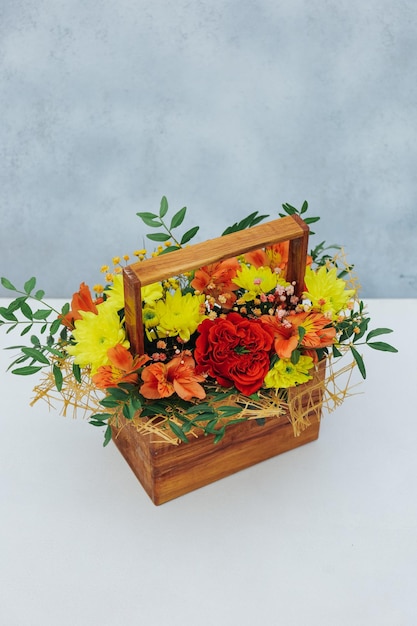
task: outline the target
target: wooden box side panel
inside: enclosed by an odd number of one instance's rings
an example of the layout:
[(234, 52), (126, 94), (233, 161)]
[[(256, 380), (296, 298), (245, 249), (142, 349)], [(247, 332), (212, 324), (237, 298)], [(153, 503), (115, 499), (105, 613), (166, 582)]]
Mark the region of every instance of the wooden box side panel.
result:
[(185, 444), (175, 446), (168, 443), (152, 441), (148, 435), (140, 434), (128, 421), (119, 429), (113, 428), (113, 440), (144, 488), (155, 504), (160, 504), (218, 480), (262, 461), (310, 442), (318, 438), (321, 409), (322, 387), (317, 387), (317, 383), (323, 383), (325, 372), (324, 362), (318, 368), (312, 381), (299, 388), (298, 396), (301, 402), (308, 403), (307, 419), (311, 424), (294, 437), (294, 429), (287, 416), (269, 418), (262, 426), (255, 421), (249, 421), (227, 427), (224, 438), (217, 444), (213, 444), (213, 436), (200, 437)]

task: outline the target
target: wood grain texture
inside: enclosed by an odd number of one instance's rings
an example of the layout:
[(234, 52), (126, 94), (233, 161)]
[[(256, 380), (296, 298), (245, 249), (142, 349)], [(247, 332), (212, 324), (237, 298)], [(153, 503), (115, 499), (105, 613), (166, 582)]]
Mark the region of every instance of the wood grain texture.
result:
[(213, 444), (213, 436), (204, 436), (176, 446), (163, 442), (152, 441), (149, 435), (140, 434), (127, 420), (120, 428), (113, 427), (113, 440), (154, 504), (159, 505), (270, 458), (316, 440), (319, 434), (321, 412), (322, 388), (315, 388), (312, 396), (309, 387), (316, 387), (317, 381), (324, 382), (325, 368), (323, 363), (318, 369), (312, 381), (291, 390), (292, 398), (296, 395), (301, 404), (305, 404), (309, 407), (308, 416), (312, 424), (295, 438), (292, 425), (286, 416), (268, 418), (263, 426), (254, 421), (249, 421), (227, 427), (225, 437), (217, 444)]
[(135, 354), (144, 354), (141, 287), (223, 260), (276, 243), (289, 241), (289, 255), (286, 280), (290, 282), (295, 281), (295, 290), (297, 294), (302, 290), (305, 272), (309, 228), (297, 214), (275, 220), (241, 231), (203, 242), (188, 246), (180, 250), (129, 265), (123, 270), (125, 299), (125, 323), (132, 350)]

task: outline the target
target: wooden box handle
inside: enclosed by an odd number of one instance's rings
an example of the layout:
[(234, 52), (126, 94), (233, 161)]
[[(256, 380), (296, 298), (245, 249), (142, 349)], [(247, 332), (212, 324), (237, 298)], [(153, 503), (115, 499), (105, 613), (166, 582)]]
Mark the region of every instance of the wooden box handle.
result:
[(133, 354), (144, 354), (144, 337), (142, 319), (142, 308), (141, 287), (173, 277), (192, 270), (277, 243), (289, 241), (289, 252), (286, 278), (288, 282), (296, 281), (295, 292), (300, 295), (303, 288), (307, 253), (309, 228), (298, 215), (292, 215), (214, 239), (188, 246), (179, 250), (132, 264), (123, 269), (125, 304), (125, 321), (126, 329)]

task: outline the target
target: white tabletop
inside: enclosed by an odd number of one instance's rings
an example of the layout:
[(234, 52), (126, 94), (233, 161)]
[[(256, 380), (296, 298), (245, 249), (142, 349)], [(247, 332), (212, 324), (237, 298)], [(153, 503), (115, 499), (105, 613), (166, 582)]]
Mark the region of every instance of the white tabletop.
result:
[[(128, 626), (132, 625), (203, 626), (293, 626), (415, 626), (417, 619), (417, 418), (415, 395), (417, 380), (417, 300), (369, 300), (372, 325), (394, 328), (395, 334), (386, 338), (399, 348), (399, 354), (385, 354), (368, 349), (364, 355), (369, 375), (356, 394), (323, 420), (319, 440), (158, 507), (154, 506), (113, 444), (103, 449), (101, 432), (84, 421), (61, 417), (41, 402), (29, 408), (34, 379), (2, 373), (0, 460), (1, 522), (0, 545), (0, 623), (9, 626)], [(0, 334), (0, 346), (19, 344), (19, 336)], [(12, 353), (0, 349), (0, 372), (5, 372)]]

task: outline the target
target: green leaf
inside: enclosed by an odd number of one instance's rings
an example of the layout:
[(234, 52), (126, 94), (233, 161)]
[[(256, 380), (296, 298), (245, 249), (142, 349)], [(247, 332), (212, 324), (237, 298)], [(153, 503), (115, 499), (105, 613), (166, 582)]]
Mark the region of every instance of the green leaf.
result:
[(229, 406), (219, 406), (218, 411), (222, 413), (224, 418), (225, 417), (231, 417), (229, 416), (235, 415), (241, 412), (241, 408), (237, 407)]
[(107, 408), (115, 408), (119, 407), (119, 401), (113, 399), (109, 397), (105, 397), (98, 403), (101, 405)]
[(70, 310), (70, 304), (68, 302), (64, 304), (61, 310), (61, 314), (64, 316), (68, 314)]
[(292, 364), (295, 365), (299, 362), (300, 356), (300, 351), (298, 350), (294, 350), (291, 354), (291, 359), (290, 359)]
[(336, 346), (337, 345), (333, 345), (332, 348), (333, 357), (336, 358), (341, 357), (342, 355), (342, 354)]
[(164, 242), (169, 240), (170, 238), (169, 234), (163, 233), (152, 233), (146, 235), (148, 239), (158, 242)]
[(293, 215), (298, 213), (297, 209), (294, 207), (287, 203), (286, 203), (282, 205), (282, 207), (287, 215)]
[(385, 334), (388, 334), (394, 332), (390, 329), (386, 328), (378, 328), (369, 332), (366, 338), (366, 341), (368, 341), (374, 337)]
[(52, 312), (52, 310), (50, 309), (41, 309), (34, 312), (33, 313), (33, 319), (38, 320), (46, 320)]
[(49, 360), (43, 353), (39, 351), (35, 348), (25, 347), (22, 348), (22, 353), (28, 356), (34, 360), (44, 364), (48, 364), (48, 366), (50, 362)]
[(46, 293), (42, 290), (38, 290), (33, 296), (34, 298), (38, 300), (42, 300), (44, 298), (45, 294)]
[(168, 202), (166, 197), (164, 195), (161, 200), (159, 213), (159, 217), (162, 219), (166, 214), (168, 211)]
[(130, 403), (131, 401), (132, 407), (136, 410), (134, 411), (139, 411), (142, 407), (142, 402), (140, 398), (136, 396), (135, 396), (131, 398)]
[(398, 351), (396, 348), (389, 344), (384, 342), (370, 342), (372, 343), (367, 343), (368, 346), (376, 350), (387, 352), (397, 353)]
[(23, 336), (28, 333), (32, 329), (33, 323), (32, 323), (27, 326), (21, 331), (20, 336)]
[(362, 357), (356, 349), (352, 346), (350, 346), (351, 351), (354, 358), (358, 366), (360, 372), (363, 378), (366, 379), (366, 371), (363, 359)]
[(81, 369), (79, 365), (74, 363), (72, 366), (72, 370), (74, 377), (78, 383), (81, 383)]
[(135, 409), (130, 402), (123, 404), (123, 406), (122, 413), (126, 419), (130, 420), (134, 418), (136, 411)]
[(33, 335), (30, 338), (30, 340), (33, 345), (40, 346), (40, 341), (37, 336)]
[(180, 247), (178, 246), (168, 246), (163, 249), (158, 256), (162, 256), (163, 255), (180, 249)]
[(107, 389), (107, 392), (108, 396), (114, 399), (125, 402), (128, 398), (128, 394), (123, 389), (116, 387), (112, 387)]
[(19, 309), (20, 309), (22, 303), (26, 301), (27, 300), (27, 296), (21, 296), (17, 298), (12, 302), (10, 303), (8, 307), (8, 311), (13, 312)]
[(187, 211), (186, 207), (184, 207), (178, 211), (173, 217), (171, 221), (170, 229), (172, 230), (172, 229), (176, 228), (181, 225), (184, 220)]
[(59, 330), (61, 324), (61, 320), (58, 318), (52, 322), (52, 323), (50, 327), (50, 334), (53, 335)]
[(150, 227), (157, 228), (161, 226), (162, 224), (157, 215), (152, 213), (146, 212), (140, 212), (136, 214), (136, 215), (140, 217), (145, 224)]
[(24, 285), (24, 291), (29, 295), (35, 287), (36, 285), (36, 279), (35, 277), (31, 277)]
[(199, 229), (199, 226), (195, 226), (189, 230), (183, 235), (181, 239), (180, 244), (183, 245), (187, 243), (195, 236)]
[(107, 446), (111, 440), (112, 438), (112, 431), (110, 426), (107, 426), (104, 435), (103, 447)]
[(32, 320), (33, 318), (33, 313), (30, 307), (26, 302), (22, 302), (21, 307), (21, 311), (22, 313), (27, 319)]
[(15, 316), (13, 312), (9, 311), (6, 307), (0, 307), (0, 315), (5, 319), (8, 321), (12, 321), (16, 322), (18, 321), (16, 316)]
[(173, 432), (179, 439), (185, 443), (189, 443), (187, 438), (180, 427), (175, 423), (171, 421), (167, 421), (170, 427)]
[(304, 214), (307, 211), (308, 207), (308, 202), (306, 201), (304, 201), (300, 211), (300, 215)]
[(306, 224), (310, 224), (315, 223), (320, 220), (320, 217), (307, 217), (309, 218), (305, 218), (304, 221)]
[(18, 291), (17, 290), (13, 284), (6, 278), (5, 277), (1, 277), (1, 283), (3, 287), (9, 290), (16, 291)]
[(298, 328), (299, 339), (299, 343), (301, 343), (306, 333), (306, 329), (302, 326), (300, 325)]
[(12, 370), (13, 375), (14, 374), (21, 375), (31, 375), (36, 373), (40, 371), (42, 368), (41, 366), (26, 366)]
[(53, 373), (56, 387), (58, 391), (61, 391), (63, 382), (63, 377), (61, 369), (55, 364), (53, 366)]
[(100, 413), (98, 414), (94, 414), (90, 416), (90, 420), (93, 419), (96, 421), (106, 422), (107, 420), (113, 416), (113, 414), (111, 413)]
[(216, 444), (220, 442), (220, 440), (224, 437), (225, 433), (225, 427), (222, 427), (218, 432), (215, 437), (213, 443)]

